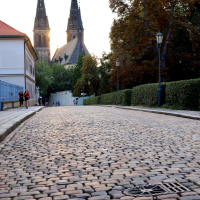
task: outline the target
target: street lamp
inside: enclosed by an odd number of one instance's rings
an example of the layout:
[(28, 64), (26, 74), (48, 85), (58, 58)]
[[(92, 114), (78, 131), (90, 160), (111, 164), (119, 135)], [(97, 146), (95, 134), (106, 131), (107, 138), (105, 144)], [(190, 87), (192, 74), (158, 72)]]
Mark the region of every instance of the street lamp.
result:
[(162, 93), (161, 84), (161, 73), (160, 58), (160, 49), (163, 39), (163, 34), (159, 31), (160, 32), (156, 35), (157, 45), (158, 43), (159, 58), (159, 82), (158, 97), (158, 101), (160, 107), (161, 104), (161, 91)]
[(89, 106), (90, 104), (90, 81), (88, 81), (89, 89)]
[(101, 73), (99, 73), (99, 105), (101, 102)]
[(120, 62), (117, 58), (116, 62), (117, 72), (117, 105), (118, 103), (118, 99), (119, 85), (119, 78), (118, 71), (120, 64)]

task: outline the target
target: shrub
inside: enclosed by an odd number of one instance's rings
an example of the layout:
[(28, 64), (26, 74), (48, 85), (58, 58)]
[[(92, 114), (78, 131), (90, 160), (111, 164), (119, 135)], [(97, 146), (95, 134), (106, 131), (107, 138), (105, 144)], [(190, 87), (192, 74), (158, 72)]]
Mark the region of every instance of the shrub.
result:
[[(120, 90), (118, 94), (118, 103), (117, 100), (117, 92), (110, 93), (106, 94), (102, 94), (101, 97), (101, 104), (104, 105), (117, 105), (130, 106), (131, 104), (131, 98), (132, 90), (130, 89), (126, 89), (128, 90)], [(91, 99), (90, 97), (90, 102), (89, 104), (89, 99), (84, 100), (84, 105), (90, 105), (99, 104), (99, 97), (92, 97)]]
[(95, 96), (97, 97), (92, 97), (84, 100), (84, 105), (95, 105), (99, 104), (99, 96)]
[(166, 89), (165, 93), (166, 97), (165, 96), (166, 101), (166, 105), (171, 106), (177, 106), (183, 109), (199, 109), (199, 103), (200, 97), (199, 99), (200, 93), (200, 79), (195, 79), (193, 80), (188, 80), (172, 82), (166, 84)]
[[(132, 94), (131, 105), (135, 106), (140, 105), (152, 107), (150, 106), (158, 106), (158, 90), (159, 84), (157, 83), (155, 84), (148, 84), (135, 87), (132, 90)], [(162, 90), (162, 98), (161, 96), (162, 104), (166, 103), (165, 102), (165, 88), (166, 84), (164, 83), (163, 82), (161, 86)]]

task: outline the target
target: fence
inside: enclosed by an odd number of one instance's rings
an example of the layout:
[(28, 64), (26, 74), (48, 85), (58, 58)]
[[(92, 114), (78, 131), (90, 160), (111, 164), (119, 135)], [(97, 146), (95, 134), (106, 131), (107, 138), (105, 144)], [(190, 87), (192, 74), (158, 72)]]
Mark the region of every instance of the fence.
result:
[(1, 102), (10, 101), (14, 101), (18, 100), (18, 95), (21, 89), (23, 92), (23, 87), (16, 85), (5, 82), (0, 80), (0, 111), (1, 109)]

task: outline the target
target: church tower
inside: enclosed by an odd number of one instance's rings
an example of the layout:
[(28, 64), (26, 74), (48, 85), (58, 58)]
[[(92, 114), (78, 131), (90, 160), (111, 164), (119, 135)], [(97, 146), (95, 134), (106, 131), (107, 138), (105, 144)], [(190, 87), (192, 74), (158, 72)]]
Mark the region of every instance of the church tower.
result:
[(81, 16), (80, 9), (78, 6), (77, 0), (72, 0), (71, 3), (70, 15), (68, 21), (67, 32), (66, 30), (67, 34), (67, 43), (72, 40), (78, 36), (77, 34), (78, 25), (80, 25), (79, 21), (80, 22), (81, 21), (82, 30), (83, 28)]
[(38, 57), (40, 61), (44, 61), (50, 64), (51, 55), (50, 54), (50, 29), (47, 14), (46, 16), (46, 12), (44, 0), (38, 0), (37, 5), (36, 15), (35, 20), (33, 34), (34, 43), (34, 47), (38, 55)]

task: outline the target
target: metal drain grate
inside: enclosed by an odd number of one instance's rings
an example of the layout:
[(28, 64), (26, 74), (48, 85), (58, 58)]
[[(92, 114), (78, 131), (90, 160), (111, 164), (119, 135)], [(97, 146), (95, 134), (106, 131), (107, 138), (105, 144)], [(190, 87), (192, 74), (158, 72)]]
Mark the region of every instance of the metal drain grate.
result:
[(154, 185), (144, 185), (137, 187), (130, 188), (125, 190), (124, 193), (124, 194), (128, 196), (139, 197), (155, 197), (161, 195), (171, 194), (178, 193), (190, 192), (192, 190), (190, 190), (181, 184), (175, 181), (173, 182), (160, 184)]

